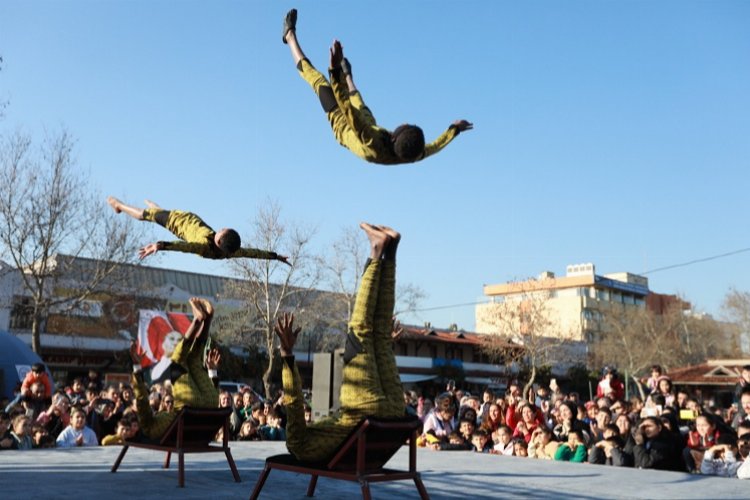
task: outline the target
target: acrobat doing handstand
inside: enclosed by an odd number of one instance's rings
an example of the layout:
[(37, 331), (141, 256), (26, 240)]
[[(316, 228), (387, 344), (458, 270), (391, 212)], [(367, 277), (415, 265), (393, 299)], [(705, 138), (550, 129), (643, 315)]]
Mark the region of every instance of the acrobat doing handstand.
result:
[(388, 165), (417, 162), (434, 154), (443, 148), (462, 132), (473, 128), (473, 124), (465, 120), (457, 120), (433, 142), (425, 145), (423, 130), (416, 125), (404, 124), (391, 131), (377, 125), (376, 120), (362, 98), (354, 83), (350, 63), (343, 55), (343, 48), (339, 41), (335, 40), (330, 50), (330, 82), (312, 65), (301, 49), (296, 34), (297, 10), (292, 8), (286, 15), (283, 26), (283, 42), (289, 45), (294, 62), (301, 76), (315, 91), (327, 116), (337, 141), (356, 155), (369, 162)]
[(287, 416), (287, 448), (297, 459), (305, 461), (319, 461), (328, 458), (343, 442), (355, 426), (366, 416), (389, 417), (403, 417), (405, 413), (403, 391), (392, 346), (393, 316), (395, 301), (395, 260), (400, 234), (389, 228), (363, 223), (362, 227), (370, 241), (371, 252), (357, 294), (350, 324), (345, 355), (340, 400), (341, 408), (339, 417), (322, 419), (310, 424), (305, 421), (301, 380), (293, 355), (293, 348), (300, 330), (293, 325), (294, 317), (288, 313), (278, 320), (275, 331), (280, 340), (280, 348), (283, 360), (282, 377)]
[(193, 253), (209, 259), (246, 258), (276, 260), (289, 264), (287, 257), (272, 251), (268, 251), (252, 248), (241, 248), (241, 240), (239, 235), (234, 229), (226, 228), (216, 232), (209, 226), (196, 214), (179, 210), (164, 210), (153, 202), (146, 200), (148, 207), (144, 209), (128, 205), (116, 198), (110, 196), (107, 200), (117, 214), (123, 212), (137, 220), (154, 222), (166, 228), (181, 240), (172, 242), (160, 241), (148, 245), (139, 250), (139, 254), (142, 259), (161, 250)]

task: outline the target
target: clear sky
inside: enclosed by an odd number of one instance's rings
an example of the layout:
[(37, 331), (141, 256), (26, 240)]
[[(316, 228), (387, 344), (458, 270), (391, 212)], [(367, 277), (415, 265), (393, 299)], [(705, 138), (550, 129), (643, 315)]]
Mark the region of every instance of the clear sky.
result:
[[(534, 276), (547, 269), (563, 275), (567, 264), (594, 262), (598, 273), (640, 272), (750, 247), (748, 234), (750, 126), (750, 1), (633, 1), (301, 1), (4, 1), (0, 2), (0, 97), (11, 101), (0, 130), (23, 129), (39, 137), (64, 125), (77, 139), (77, 159), (101, 191), (138, 204), (150, 197), (165, 207), (193, 210), (215, 227), (229, 226), (247, 233), (256, 208), (270, 198), (279, 202), (285, 218), (318, 226), (316, 245), (322, 252), (345, 228), (363, 220), (387, 224), (403, 231), (398, 279), (421, 286), (428, 294), (424, 308), (483, 301), (481, 286)], [(298, 37), (314, 65), (325, 70), (332, 38), (341, 39), (360, 91), (381, 125), (391, 128), (405, 122), (420, 124), (430, 141), (456, 119), (466, 118), (476, 125), (437, 155), (413, 165), (379, 166), (363, 162), (336, 143), (315, 95), (298, 75), (281, 37), (282, 17), (291, 6), (299, 8)], [(714, 315), (729, 287), (750, 290), (750, 251), (648, 275), (652, 291), (680, 294)], [(474, 306), (439, 309), (404, 318), (408, 322), (474, 329)], [(227, 274), (224, 264), (168, 253), (148, 263), (190, 271)]]

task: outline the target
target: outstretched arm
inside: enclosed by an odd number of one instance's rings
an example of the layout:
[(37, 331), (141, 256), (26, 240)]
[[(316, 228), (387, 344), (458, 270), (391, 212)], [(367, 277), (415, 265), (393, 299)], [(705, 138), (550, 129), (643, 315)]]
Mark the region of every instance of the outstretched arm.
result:
[(425, 152), (423, 158), (426, 158), (440, 151), (462, 132), (464, 131), (473, 129), (473, 124), (465, 120), (457, 120), (450, 125), (450, 127), (433, 142), (425, 146)]
[(212, 252), (212, 248), (208, 244), (196, 243), (190, 243), (183, 241), (175, 241), (169, 242), (163, 241), (159, 241), (145, 246), (139, 250), (139, 257), (142, 259), (159, 251), (175, 251), (187, 253), (193, 253), (206, 258), (216, 258)]
[(271, 260), (277, 260), (291, 266), (287, 256), (280, 255), (275, 252), (262, 250), (253, 248), (241, 248), (229, 256), (232, 258), (249, 258)]

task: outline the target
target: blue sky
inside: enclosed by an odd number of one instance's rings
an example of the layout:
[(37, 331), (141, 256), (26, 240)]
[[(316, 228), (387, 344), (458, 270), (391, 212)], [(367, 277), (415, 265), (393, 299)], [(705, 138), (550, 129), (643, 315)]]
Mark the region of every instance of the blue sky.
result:
[[(22, 128), (38, 137), (64, 126), (77, 138), (77, 159), (101, 191), (134, 203), (150, 197), (166, 207), (194, 210), (215, 227), (230, 226), (246, 232), (258, 206), (270, 198), (281, 204), (285, 218), (317, 226), (316, 246), (321, 252), (346, 228), (363, 220), (388, 224), (404, 232), (398, 279), (421, 286), (428, 294), (424, 308), (483, 301), (482, 285), (534, 276), (547, 269), (563, 275), (566, 264), (594, 262), (599, 274), (624, 271), (635, 273), (750, 247), (747, 225), (750, 112), (750, 1), (383, 1), (379, 2), (311, 1), (3, 1), (0, 5), (0, 97), (11, 101), (0, 131)], [(474, 122), (475, 129), (460, 136), (441, 153), (418, 164), (390, 167), (364, 163), (335, 142), (315, 96), (299, 77), (280, 35), (282, 16), (293, 6), (299, 9), (298, 38), (314, 65), (325, 70), (329, 46), (334, 37), (341, 39), (360, 90), (381, 125), (391, 128), (405, 122), (421, 124), (429, 141), (460, 117)], [(648, 275), (652, 291), (682, 294), (702, 310), (716, 314), (729, 287), (750, 290), (750, 252)], [(474, 307), (461, 306), (425, 312), (403, 320), (474, 329)], [(149, 264), (200, 272), (227, 274), (223, 264), (170, 253)]]

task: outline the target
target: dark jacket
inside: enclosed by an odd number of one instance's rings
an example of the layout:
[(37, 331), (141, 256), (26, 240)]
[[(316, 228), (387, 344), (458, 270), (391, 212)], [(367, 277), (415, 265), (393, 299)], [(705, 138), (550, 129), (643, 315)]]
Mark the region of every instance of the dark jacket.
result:
[(633, 447), (634, 457), (634, 464), (636, 468), (653, 469), (686, 472), (686, 468), (682, 458), (682, 443), (678, 442), (667, 429), (662, 429), (658, 435), (654, 438), (646, 441), (642, 445), (637, 444)]

